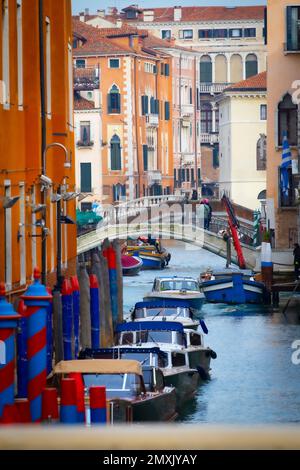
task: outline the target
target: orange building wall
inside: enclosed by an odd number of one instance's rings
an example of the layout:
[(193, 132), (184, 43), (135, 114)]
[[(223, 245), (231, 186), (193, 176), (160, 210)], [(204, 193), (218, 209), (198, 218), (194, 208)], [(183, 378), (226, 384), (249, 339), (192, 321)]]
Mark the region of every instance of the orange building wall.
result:
[[(10, 109), (6, 111), (0, 103), (0, 197), (4, 196), (4, 181), (10, 179), (12, 196), (19, 196), (19, 182), (25, 182), (26, 225), (25, 229), (26, 243), (26, 277), (27, 281), (31, 278), (33, 265), (32, 237), (33, 231), (31, 224), (32, 212), (31, 204), (33, 189), (36, 193), (36, 203), (41, 203), (41, 189), (39, 178), (42, 172), (41, 137), (40, 73), (39, 56), (39, 19), (38, 2), (34, 0), (22, 1), (23, 75), (23, 110), (18, 110), (18, 73), (17, 52), (16, 1), (9, 0), (10, 58)], [(47, 144), (60, 141), (74, 156), (73, 131), (69, 124), (68, 43), (72, 44), (71, 20), (71, 1), (54, 2), (50, 0), (44, 0), (44, 16), (49, 18), (51, 26), (52, 114), (51, 119), (47, 119)], [(55, 191), (58, 184), (66, 177), (71, 191), (75, 186), (74, 169), (64, 169), (64, 154), (59, 150), (52, 150), (47, 153), (47, 174), (53, 181)], [(12, 288), (17, 290), (20, 286), (20, 242), (17, 237), (20, 223), (20, 201), (11, 209), (12, 221), (11, 241), (12, 245)], [(55, 271), (56, 243), (56, 228), (55, 224), (56, 206), (52, 207), (52, 218), (50, 218), (50, 197), (48, 192), (47, 207), (47, 227), (51, 229), (51, 234), (47, 240), (47, 270)], [(63, 252), (63, 263), (68, 258), (74, 260), (76, 256), (76, 226), (68, 226), (67, 232), (63, 229), (63, 246), (65, 246), (65, 234), (68, 239), (68, 253)], [(0, 280), (5, 280), (5, 255), (4, 212), (0, 199)], [(41, 267), (41, 238), (35, 238), (37, 257), (36, 263)], [(3, 76), (2, 65), (2, 17), (0, 17), (0, 80)], [(68, 215), (75, 216), (75, 203), (68, 203)], [(43, 213), (39, 213), (36, 218), (41, 218)], [(42, 229), (36, 228), (37, 235)]]

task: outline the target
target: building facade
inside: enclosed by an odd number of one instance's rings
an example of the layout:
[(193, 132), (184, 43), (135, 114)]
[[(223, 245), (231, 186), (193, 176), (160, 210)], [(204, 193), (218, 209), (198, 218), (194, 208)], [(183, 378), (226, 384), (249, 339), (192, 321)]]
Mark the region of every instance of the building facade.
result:
[[(299, 175), (297, 165), (300, 144), (299, 135), (299, 78), (300, 50), (299, 33), (300, 3), (294, 0), (290, 1), (283, 1), (276, 0), (268, 2), (268, 109), (267, 178), (268, 218), (268, 228), (274, 230), (274, 244), (277, 249), (289, 249), (293, 248), (294, 243), (299, 241), (298, 191), (299, 185)], [(280, 183), (280, 167), (282, 159), (282, 145), (284, 132), (286, 133), (291, 150), (294, 163), (288, 170), (289, 174), (289, 186), (288, 195), (284, 195)]]
[(260, 209), (260, 199), (265, 198), (266, 188), (266, 163), (267, 98), (266, 79), (266, 73), (265, 72), (238, 83), (224, 90), (218, 101), (220, 112), (220, 192), (228, 195), (234, 203), (253, 210)]
[(113, 28), (109, 30), (97, 29), (74, 20), (73, 24), (75, 33), (84, 37), (83, 41), (77, 40), (77, 46), (74, 50), (74, 62), (76, 68), (88, 69), (98, 67), (100, 75), (100, 93), (103, 112), (102, 117), (102, 161), (103, 195), (108, 203), (123, 200), (132, 200), (137, 197), (173, 193), (173, 153), (172, 130), (172, 102), (171, 58), (166, 54), (146, 47), (136, 30)]
[[(55, 281), (57, 252), (56, 248), (57, 236), (56, 231), (57, 189), (64, 193), (74, 190), (73, 105), (72, 50), (71, 2), (67, 0), (61, 2), (26, 0), (3, 0), (0, 12), (0, 78), (1, 82), (0, 129), (0, 279), (5, 281), (8, 292), (19, 291), (23, 289), (31, 278), (34, 266), (38, 266), (42, 269), (43, 279), (51, 284)], [(75, 273), (76, 259), (76, 226), (64, 225), (62, 229), (62, 267)], [(62, 208), (72, 217), (75, 213), (75, 203), (63, 201)], [(48, 145), (56, 143), (50, 149), (43, 154)]]

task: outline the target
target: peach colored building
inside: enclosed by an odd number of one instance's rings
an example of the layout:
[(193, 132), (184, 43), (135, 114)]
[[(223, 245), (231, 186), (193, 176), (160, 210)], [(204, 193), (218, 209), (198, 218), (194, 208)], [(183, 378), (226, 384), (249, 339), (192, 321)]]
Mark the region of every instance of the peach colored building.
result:
[(145, 46), (143, 36), (133, 28), (96, 29), (79, 21), (73, 20), (75, 50), (73, 51), (75, 67), (88, 69), (99, 66), (101, 104), (103, 112), (102, 117), (102, 166), (103, 195), (108, 203), (110, 202), (150, 195), (173, 193), (173, 152), (172, 129), (172, 98), (171, 59), (169, 55)]
[[(74, 156), (72, 50), (71, 1), (67, 0), (60, 2), (45, 0), (41, 3), (43, 8), (39, 11), (39, 2), (35, 0), (2, 0), (0, 12), (0, 78), (1, 84), (0, 115), (0, 281), (5, 281), (7, 289), (10, 293), (16, 291), (21, 292), (31, 280), (34, 266), (39, 266), (43, 271), (44, 280), (52, 284), (56, 277), (57, 247), (57, 237), (56, 226), (57, 204), (51, 201), (59, 188), (64, 193), (74, 191), (74, 167), (70, 162)], [(76, 273), (76, 225), (63, 225), (62, 230), (62, 269)], [(68, 153), (68, 160), (60, 147), (50, 148), (43, 163), (43, 152), (46, 146), (55, 142), (65, 146)], [(75, 203), (62, 201), (62, 208), (72, 218), (75, 214)], [(41, 180), (42, 173), (47, 176), (49, 184), (45, 186)]]
[[(274, 231), (274, 244), (277, 249), (292, 249), (294, 243), (299, 241), (299, 220), (297, 203), (299, 202), (299, 175), (297, 167), (297, 162), (299, 155), (299, 97), (300, 43), (300, 2), (293, 0), (288, 1), (282, 0), (273, 0), (268, 2), (268, 78), (267, 82), (268, 90), (267, 163), (268, 227)], [(283, 132), (287, 132), (288, 138), (292, 153), (293, 163), (288, 170), (290, 187), (287, 196), (282, 193), (280, 186), (280, 167), (282, 159), (282, 144)]]

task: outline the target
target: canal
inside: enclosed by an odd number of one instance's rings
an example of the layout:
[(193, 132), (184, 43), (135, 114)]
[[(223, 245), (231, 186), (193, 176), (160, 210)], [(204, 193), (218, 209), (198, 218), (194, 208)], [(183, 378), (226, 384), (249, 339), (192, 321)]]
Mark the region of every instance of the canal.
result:
[[(296, 339), (300, 340), (300, 312), (294, 312), (288, 318), (279, 313), (271, 313), (266, 309), (259, 306), (233, 306), (205, 304), (202, 310), (202, 315), (210, 332), (205, 338), (207, 345), (217, 352), (218, 358), (211, 363), (211, 380), (199, 387), (196, 397), (187, 404), (177, 420), (184, 423), (233, 424), (263, 424), (300, 423), (300, 365), (294, 365), (292, 361), (292, 344)], [(143, 271), (136, 277), (124, 279), (124, 304), (126, 312), (150, 290), (155, 276), (166, 275), (187, 275), (195, 277), (208, 268), (223, 269), (225, 265), (225, 260), (207, 251), (191, 247), (180, 242), (170, 242), (166, 245), (172, 255), (170, 267), (163, 271)]]

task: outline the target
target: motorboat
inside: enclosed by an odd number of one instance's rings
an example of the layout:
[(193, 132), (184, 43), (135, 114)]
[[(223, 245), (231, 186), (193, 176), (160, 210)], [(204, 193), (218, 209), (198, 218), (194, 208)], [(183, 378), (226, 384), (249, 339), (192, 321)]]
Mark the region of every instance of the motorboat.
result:
[(190, 328), (197, 329), (199, 325), (199, 320), (194, 319), (194, 314), (187, 301), (168, 299), (161, 298), (163, 299), (144, 302), (140, 302), (136, 303), (134, 308), (131, 313), (131, 321), (138, 321), (176, 321), (182, 324), (186, 328)]
[(122, 271), (124, 276), (134, 276), (138, 275), (143, 266), (143, 262), (141, 258), (134, 256), (130, 256), (122, 254), (121, 257)]
[(235, 304), (259, 304), (263, 303), (265, 288), (264, 284), (255, 280), (251, 271), (243, 270), (239, 271), (228, 270), (224, 271), (215, 271), (202, 273), (200, 277), (200, 284), (206, 299), (209, 302)]
[(127, 244), (125, 254), (129, 256), (134, 256), (140, 258), (143, 262), (143, 269), (164, 269), (169, 263), (171, 258), (171, 254), (167, 250), (161, 246), (160, 242), (153, 241), (153, 243), (148, 242), (140, 240), (133, 244)]
[(209, 378), (210, 364), (211, 358), (216, 358), (216, 353), (209, 348), (204, 346), (203, 335), (191, 329), (184, 329), (182, 324), (177, 322), (163, 322), (149, 321), (140, 322), (136, 321), (117, 325), (117, 338), (118, 348), (131, 348), (140, 349), (159, 348), (165, 355), (166, 360), (160, 367), (163, 373), (166, 385), (175, 387), (177, 396), (177, 405), (179, 406), (195, 394), (198, 386), (202, 381)]
[(205, 297), (201, 290), (199, 282), (195, 279), (191, 277), (179, 277), (175, 276), (173, 277), (159, 277), (155, 278), (151, 292), (146, 295), (143, 300), (146, 301), (156, 301), (164, 299), (174, 300), (178, 300), (187, 302), (194, 313), (199, 313), (203, 304)]
[(155, 377), (157, 383), (153, 386), (151, 391), (147, 388), (143, 378), (143, 374), (142, 367), (139, 361), (122, 359), (96, 359), (86, 359), (67, 361), (63, 361), (56, 365), (54, 369), (54, 374), (64, 376), (76, 373), (81, 375), (87, 395), (91, 386), (105, 386), (107, 397), (114, 422), (127, 422), (130, 415), (132, 422), (156, 421), (158, 420), (169, 421), (176, 419), (176, 395), (174, 387), (168, 386), (164, 384), (162, 373), (157, 369)]

